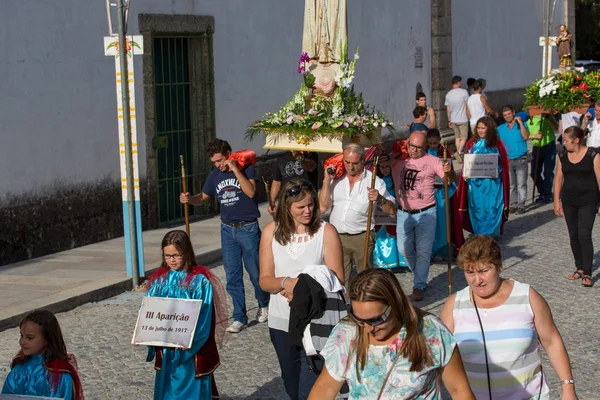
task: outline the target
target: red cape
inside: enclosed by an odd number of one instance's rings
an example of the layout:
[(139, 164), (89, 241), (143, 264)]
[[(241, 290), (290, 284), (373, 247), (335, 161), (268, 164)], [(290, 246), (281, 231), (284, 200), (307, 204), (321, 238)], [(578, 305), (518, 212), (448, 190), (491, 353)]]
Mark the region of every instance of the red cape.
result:
[[(71, 376), (74, 388), (73, 389), (73, 400), (84, 400), (84, 396), (79, 376), (77, 370), (77, 362), (73, 354), (67, 353), (68, 359), (56, 359), (49, 363), (44, 363), (44, 367), (50, 372), (50, 385), (53, 390), (57, 389), (60, 382), (62, 373), (67, 373)], [(26, 357), (20, 349), (11, 362), (11, 369), (16, 365), (25, 361)]]
[[(504, 209), (500, 233), (503, 234), (503, 230), (504, 224), (508, 219), (510, 199), (510, 181), (507, 152), (503, 144), (500, 139), (498, 139), (497, 146), (501, 159), (503, 192), (504, 196)], [(470, 220), (468, 208), (468, 186), (461, 173), (457, 190), (459, 205), (459, 214), (462, 226), (463, 229), (473, 233), (473, 231)], [(475, 136), (467, 142), (465, 149), (465, 153), (468, 153), (476, 141)]]

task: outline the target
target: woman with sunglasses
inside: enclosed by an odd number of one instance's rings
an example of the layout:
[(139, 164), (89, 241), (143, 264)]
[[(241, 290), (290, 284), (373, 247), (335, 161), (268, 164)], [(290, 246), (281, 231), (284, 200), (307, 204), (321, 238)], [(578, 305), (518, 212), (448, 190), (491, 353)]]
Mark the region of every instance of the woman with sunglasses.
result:
[(337, 277), (342, 284), (344, 280), (341, 243), (336, 230), (332, 225), (321, 221), (317, 194), (309, 182), (296, 178), (284, 184), (278, 195), (278, 205), (273, 221), (264, 228), (260, 243), (260, 287), (271, 294), (268, 320), (270, 337), (278, 358), (286, 392), (292, 400), (306, 399), (318, 375), (308, 370), (308, 363), (303, 349), (290, 343), (288, 332), (290, 316), (290, 305), (299, 274), (308, 266), (326, 265)]
[(326, 365), (310, 393), (309, 400), (334, 399), (343, 383), (347, 382), (350, 389), (350, 399), (441, 399), (440, 378), (453, 399), (475, 399), (470, 389), (454, 337), (437, 318), (414, 307), (402, 290), (399, 283), (393, 273), (384, 269), (370, 269), (362, 272), (351, 282), (349, 298), (351, 302), (350, 317), (340, 322), (333, 331), (322, 353)]
[(546, 375), (542, 369), (541, 346), (545, 350), (562, 386), (562, 400), (572, 400), (577, 399), (568, 355), (562, 338), (553, 320), (551, 311), (545, 299), (529, 285), (500, 277), (502, 260), (500, 247), (492, 237), (487, 235), (477, 235), (470, 238), (460, 249), (457, 262), (464, 272), (468, 287), (452, 295), (446, 302), (440, 314), (441, 319), (455, 336), (472, 390), (478, 399), (526, 399), (550, 399)]

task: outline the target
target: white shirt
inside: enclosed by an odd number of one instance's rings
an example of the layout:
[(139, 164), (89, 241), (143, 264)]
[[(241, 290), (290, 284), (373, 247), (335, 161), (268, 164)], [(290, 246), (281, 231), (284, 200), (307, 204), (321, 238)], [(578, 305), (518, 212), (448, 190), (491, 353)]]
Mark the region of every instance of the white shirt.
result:
[[(332, 201), (332, 207), (329, 222), (337, 229), (338, 233), (359, 234), (366, 231), (369, 201), (368, 200), (368, 188), (371, 184), (372, 173), (365, 169), (358, 180), (350, 192), (350, 183), (346, 174), (340, 179), (332, 182), (330, 192), (330, 197)], [(396, 204), (395, 198), (387, 192), (385, 182), (380, 178), (376, 176), (375, 188), (386, 200)], [(375, 224), (375, 218), (372, 218), (371, 225), (372, 230)]]
[(445, 99), (445, 106), (450, 106), (450, 122), (463, 123), (469, 121), (466, 113), (466, 103), (469, 97), (469, 93), (465, 89), (459, 88), (454, 88), (447, 93)]
[(598, 120), (594, 117), (593, 121), (588, 121), (587, 126), (589, 130), (589, 135), (586, 142), (586, 147), (600, 147), (600, 124)]
[[(579, 126), (580, 124), (580, 119), (581, 115), (579, 113), (575, 112), (567, 112), (569, 113), (562, 114), (561, 117), (562, 125), (562, 129), (563, 131), (572, 126)], [(559, 132), (559, 134), (562, 134), (562, 132)]]
[(471, 127), (472, 126), (476, 125), (478, 120), (482, 117), (486, 115), (486, 111), (484, 106), (481, 100), (482, 94), (474, 94), (469, 97), (467, 102), (471, 116), (470, 123)]

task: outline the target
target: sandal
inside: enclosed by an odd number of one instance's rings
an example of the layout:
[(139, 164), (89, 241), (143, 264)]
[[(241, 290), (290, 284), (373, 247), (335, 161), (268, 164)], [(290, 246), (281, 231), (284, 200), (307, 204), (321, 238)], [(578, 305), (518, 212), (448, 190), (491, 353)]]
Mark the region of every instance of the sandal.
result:
[(568, 280), (576, 280), (580, 279), (584, 276), (582, 271), (576, 270), (574, 273), (568, 276)]
[(591, 276), (587, 275), (583, 275), (582, 280), (582, 286), (587, 287), (592, 287), (593, 285), (593, 280), (592, 282)]

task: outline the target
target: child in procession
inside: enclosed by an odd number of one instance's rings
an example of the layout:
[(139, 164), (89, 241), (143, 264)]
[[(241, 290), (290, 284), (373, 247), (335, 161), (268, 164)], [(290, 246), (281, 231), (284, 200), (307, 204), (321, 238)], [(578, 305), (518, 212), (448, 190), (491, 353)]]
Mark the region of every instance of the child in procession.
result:
[(6, 379), (2, 389), (2, 394), (11, 394), (44, 397), (61, 398), (67, 400), (84, 400), (83, 393), (74, 356), (67, 353), (66, 347), (58, 321), (52, 312), (45, 310), (37, 310), (26, 316), (20, 323), (20, 338), (19, 343), (21, 348), (11, 363), (11, 370)]
[(155, 360), (156, 373), (154, 395), (154, 400), (175, 399), (185, 400), (208, 399), (219, 397), (213, 374), (220, 363), (217, 347), (217, 343), (221, 344), (226, 327), (227, 319), (225, 292), (219, 280), (205, 267), (196, 265), (195, 255), (190, 239), (184, 231), (176, 230), (167, 233), (163, 239), (161, 245), (163, 259), (160, 267), (149, 279), (147, 285), (147, 296), (186, 299), (203, 300), (191, 348), (173, 348), (149, 346), (147, 361)]

